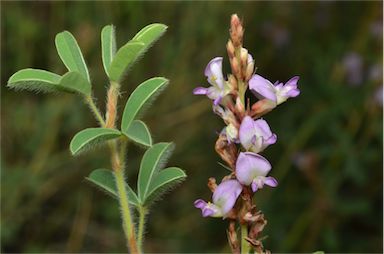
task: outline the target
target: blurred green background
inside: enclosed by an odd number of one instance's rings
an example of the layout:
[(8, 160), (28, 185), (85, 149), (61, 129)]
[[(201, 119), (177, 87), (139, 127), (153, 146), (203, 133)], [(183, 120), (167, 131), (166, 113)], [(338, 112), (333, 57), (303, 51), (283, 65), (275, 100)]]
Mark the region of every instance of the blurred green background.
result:
[[(86, 183), (84, 179), (94, 168), (109, 166), (108, 151), (102, 148), (76, 158), (71, 157), (68, 148), (70, 140), (77, 131), (97, 124), (81, 99), (67, 94), (49, 95), (10, 91), (5, 87), (9, 77), (19, 69), (30, 67), (45, 69), (62, 74), (66, 70), (57, 55), (54, 44), (55, 35), (64, 30), (70, 30), (78, 40), (89, 67), (99, 108), (104, 109), (106, 80), (102, 66), (100, 51), (100, 32), (103, 26), (112, 23), (117, 26), (117, 41), (120, 46), (148, 23), (159, 22), (169, 25), (168, 32), (133, 69), (124, 83), (120, 112), (127, 97), (137, 84), (153, 76), (165, 76), (171, 80), (170, 86), (158, 99), (145, 117), (157, 142), (173, 140), (177, 146), (169, 164), (183, 167), (188, 173), (188, 180), (159, 202), (149, 216), (145, 248), (146, 252), (229, 252), (225, 230), (228, 223), (220, 219), (202, 218), (199, 210), (193, 207), (193, 201), (198, 198), (210, 199), (210, 190), (205, 186), (210, 175), (220, 179), (228, 172), (216, 163), (220, 160), (213, 149), (217, 134), (224, 125), (211, 111), (211, 104), (208, 99), (191, 95), (194, 87), (207, 84), (202, 70), (214, 56), (225, 56), (230, 14), (237, 13), (243, 18), (246, 31), (244, 44), (256, 59), (257, 72), (271, 80), (285, 81), (299, 74), (301, 95), (280, 106), (265, 117), (280, 139), (263, 154), (274, 165), (271, 174), (279, 180), (279, 188), (266, 188), (256, 194), (256, 201), (267, 217), (265, 246), (275, 252), (379, 252), (383, 251), (382, 90), (382, 2), (103, 2), (53, 2), (1, 2), (1, 127), (2, 131), (1, 190), (1, 252), (126, 252), (117, 202)], [(142, 150), (129, 146), (128, 179), (134, 185)], [(225, 64), (225, 72), (229, 72), (229, 65)]]

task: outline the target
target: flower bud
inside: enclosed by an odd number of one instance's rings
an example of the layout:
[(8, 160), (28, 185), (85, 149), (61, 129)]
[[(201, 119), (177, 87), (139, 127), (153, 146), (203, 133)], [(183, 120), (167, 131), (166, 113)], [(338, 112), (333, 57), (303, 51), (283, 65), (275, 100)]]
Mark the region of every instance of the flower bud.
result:
[(213, 192), (215, 191), (217, 186), (216, 181), (216, 179), (212, 177), (211, 176), (208, 180), (208, 184), (207, 184), (209, 189)]
[(230, 36), (233, 43), (234, 47), (240, 47), (242, 43), (243, 33), (244, 32), (243, 29), (241, 22), (237, 14), (233, 14), (231, 17), (230, 28)]
[(247, 66), (248, 56), (248, 50), (244, 48), (241, 48), (240, 54), (241, 64), (243, 67)]
[(238, 134), (239, 134), (238, 130), (235, 126), (235, 125), (231, 123), (232, 124), (229, 124), (226, 128), (225, 126), (225, 131), (227, 136), (228, 142), (238, 142)]
[(231, 63), (231, 65), (233, 73), (238, 79), (241, 78), (240, 65), (237, 59), (238, 58), (232, 58)]
[(233, 143), (229, 143), (226, 134), (221, 133), (219, 137), (217, 141), (216, 140), (215, 149), (216, 151), (225, 162), (233, 169), (236, 161), (237, 153), (237, 148), (235, 144)]
[(250, 80), (253, 75), (254, 71), (254, 62), (252, 62), (254, 61), (250, 62), (247, 64), (246, 73), (246, 79), (247, 81)]
[(233, 58), (235, 55), (235, 49), (233, 44), (231, 40), (228, 40), (226, 48), (227, 48), (227, 51), (230, 58)]
[(235, 103), (236, 111), (239, 112), (244, 112), (245, 108), (245, 107), (241, 101), (239, 97), (237, 97), (236, 100), (236, 105)]
[(260, 100), (251, 106), (251, 111), (252, 109), (251, 115), (256, 116), (260, 116), (265, 114), (269, 112), (277, 106), (276, 103), (271, 100), (267, 99), (264, 99)]
[(238, 87), (237, 80), (233, 75), (229, 75), (228, 80), (232, 89), (233, 90), (237, 90)]

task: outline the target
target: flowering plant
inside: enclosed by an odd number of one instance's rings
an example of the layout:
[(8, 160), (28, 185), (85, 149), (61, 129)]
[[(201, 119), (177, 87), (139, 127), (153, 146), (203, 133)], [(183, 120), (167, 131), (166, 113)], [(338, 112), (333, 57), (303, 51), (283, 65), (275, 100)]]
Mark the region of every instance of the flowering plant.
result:
[[(277, 142), (277, 135), (272, 132), (267, 122), (261, 117), (289, 98), (298, 96), (300, 92), (297, 86), (299, 77), (295, 76), (284, 84), (277, 81), (273, 84), (265, 78), (255, 73), (254, 59), (242, 45), (244, 30), (239, 17), (235, 14), (231, 16), (230, 29), (230, 38), (226, 46), (232, 72), (225, 80), (222, 70), (223, 57), (217, 57), (210, 61), (205, 70), (210, 87), (198, 87), (192, 92), (197, 95), (205, 95), (213, 101), (213, 111), (223, 119), (226, 125), (219, 134), (215, 147), (216, 151), (226, 163), (231, 173), (223, 178), (218, 186), (214, 178), (208, 179), (208, 186), (213, 193), (212, 202), (207, 202), (201, 199), (195, 200), (195, 207), (201, 209), (203, 217), (220, 217), (229, 220), (229, 227), (227, 232), (229, 243), (233, 253), (249, 253), (252, 248), (254, 252), (261, 253), (266, 252), (259, 236), (267, 222), (262, 212), (257, 210), (253, 200), (254, 193), (265, 186), (276, 187), (279, 182), (273, 177), (268, 175), (272, 167), (269, 161), (260, 154), (265, 148)], [(259, 100), (251, 106), (250, 99), (245, 96), (248, 89)], [(241, 246), (239, 242), (236, 230), (236, 223), (240, 224), (241, 230)]]
[[(103, 67), (110, 83), (107, 93), (105, 118), (97, 107), (92, 91), (92, 84), (89, 72), (83, 56), (75, 38), (70, 32), (66, 31), (57, 34), (55, 41), (57, 51), (68, 71), (62, 75), (39, 69), (23, 69), (12, 75), (8, 81), (8, 87), (12, 88), (54, 93), (67, 92), (78, 95), (88, 105), (99, 124), (99, 127), (85, 129), (77, 133), (70, 142), (70, 151), (73, 155), (77, 155), (96, 146), (107, 145), (111, 153), (111, 169), (100, 168), (95, 170), (85, 179), (118, 200), (120, 206), (124, 232), (126, 237), (127, 245), (131, 253), (142, 253), (146, 218), (155, 201), (164, 193), (186, 178), (185, 172), (177, 167), (170, 167), (163, 169), (174, 147), (173, 143), (164, 142), (153, 144), (151, 134), (146, 124), (139, 119), (143, 112), (156, 97), (167, 85), (169, 81), (162, 77), (150, 78), (139, 85), (132, 93), (126, 103), (121, 119), (121, 126), (117, 128), (118, 112), (118, 103), (123, 80), (132, 66), (165, 32), (168, 27), (163, 24), (150, 24), (138, 32), (133, 38), (120, 48), (116, 49), (115, 28), (111, 25), (107, 25), (101, 31), (102, 57)], [(138, 174), (136, 193), (128, 184), (125, 175), (127, 168), (127, 148), (129, 141), (146, 149), (141, 162)], [(138, 217), (133, 216), (133, 211), (137, 212)]]

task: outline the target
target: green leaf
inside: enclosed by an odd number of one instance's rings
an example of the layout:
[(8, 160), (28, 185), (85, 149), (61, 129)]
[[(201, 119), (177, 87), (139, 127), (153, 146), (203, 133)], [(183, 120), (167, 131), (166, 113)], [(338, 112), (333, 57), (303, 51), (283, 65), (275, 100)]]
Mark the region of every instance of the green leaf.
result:
[[(111, 170), (105, 169), (97, 169), (91, 172), (91, 173), (86, 179), (101, 189), (107, 192), (107, 194), (109, 194), (113, 196), (111, 197), (117, 198), (117, 189), (116, 187), (114, 174)], [(134, 206), (138, 207), (140, 204), (139, 200), (136, 194), (130, 187), (126, 182), (126, 187), (128, 198), (129, 203)]]
[(147, 46), (145, 47), (149, 47), (155, 42), (164, 34), (167, 29), (167, 26), (163, 24), (155, 23), (156, 24), (151, 24), (147, 26), (142, 29), (134, 36), (132, 40), (134, 40), (142, 42)]
[(91, 95), (91, 86), (87, 80), (81, 75), (77, 72), (68, 72), (62, 77), (58, 75), (44, 70), (34, 69), (24, 69), (17, 72), (11, 76), (8, 82), (8, 87), (18, 89), (23, 89), (32, 91), (55, 92), (67, 92), (78, 93), (86, 95)]
[(24, 69), (19, 71), (12, 75), (8, 81), (7, 87), (18, 89), (34, 91), (53, 92), (59, 90), (58, 85), (60, 81), (61, 76), (54, 73), (43, 70), (37, 69), (33, 69), (27, 68), (29, 69)]
[(148, 147), (152, 146), (152, 140), (150, 132), (148, 128), (145, 123), (139, 120), (134, 120), (126, 132), (123, 132), (127, 137), (137, 143)]
[(125, 133), (127, 132), (133, 120), (138, 117), (139, 113), (142, 113), (145, 109), (157, 96), (166, 86), (168, 84), (168, 80), (160, 77), (155, 77), (157, 78), (152, 78), (140, 84), (133, 92), (129, 98), (125, 106), (122, 118), (121, 126), (121, 130)]
[(141, 162), (140, 167), (138, 178), (137, 186), (139, 199), (143, 202), (146, 198), (149, 192), (150, 188), (149, 188), (152, 181), (157, 175), (159, 170), (164, 166), (172, 152), (174, 147), (173, 143), (157, 143), (147, 150), (144, 155)]
[(119, 49), (115, 55), (108, 69), (109, 78), (113, 81), (120, 82), (124, 76), (129, 70), (135, 61), (144, 53), (143, 49), (145, 48), (145, 44), (141, 42), (134, 41), (130, 41)]
[(115, 31), (115, 27), (112, 25), (107, 25), (102, 29), (101, 36), (102, 54), (102, 58), (104, 69), (109, 78), (109, 71), (108, 71), (113, 59), (115, 54), (116, 54), (116, 46)]
[(162, 170), (157, 174), (150, 184), (149, 188), (148, 193), (143, 202), (144, 205), (148, 205), (152, 202), (160, 198), (161, 195), (173, 188), (187, 177), (187, 176), (184, 171), (179, 168), (175, 167), (171, 167)]
[(87, 79), (90, 83), (90, 79), (87, 67), (80, 49), (76, 40), (72, 34), (68, 31), (64, 31), (56, 35), (55, 42), (58, 54), (65, 65), (69, 71), (76, 71), (83, 75), (83, 77)]
[(109, 140), (117, 138), (121, 136), (121, 132), (117, 130), (113, 129), (105, 128), (89, 128), (81, 131), (76, 134), (71, 141), (70, 146), (70, 150), (73, 156), (80, 153), (94, 146), (107, 140)]
[(80, 73), (76, 72), (67, 72), (62, 78), (59, 85), (65, 89), (67, 89), (71, 91), (73, 91), (86, 95), (90, 96), (91, 94), (91, 85)]
[(129, 70), (133, 63), (139, 59), (149, 48), (154, 42), (160, 38), (163, 33), (167, 30), (167, 26), (160, 24), (152, 24), (147, 26), (138, 32), (133, 39), (126, 44), (118, 50), (107, 72), (111, 80), (116, 82), (120, 82), (124, 76)]

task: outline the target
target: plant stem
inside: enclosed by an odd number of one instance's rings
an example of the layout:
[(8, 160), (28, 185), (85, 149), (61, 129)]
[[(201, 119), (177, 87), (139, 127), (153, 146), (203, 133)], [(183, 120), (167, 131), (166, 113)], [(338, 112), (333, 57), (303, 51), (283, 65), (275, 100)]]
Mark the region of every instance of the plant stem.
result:
[[(112, 140), (110, 143), (111, 155), (111, 159), (112, 167), (115, 173), (117, 192), (119, 203), (121, 208), (121, 212), (123, 224), (123, 227), (127, 242), (127, 246), (131, 253), (139, 253), (137, 244), (135, 231), (132, 214), (129, 206), (129, 202), (127, 192), (125, 186), (126, 184), (124, 175), (124, 171), (126, 167), (125, 154), (126, 156), (127, 140), (124, 138), (120, 138), (120, 152), (118, 149), (116, 140)], [(103, 125), (107, 128), (115, 128), (115, 124), (117, 117), (117, 105), (119, 93), (120, 85), (115, 82), (111, 82), (110, 87), (108, 91), (107, 97), (106, 114), (106, 119)]]
[(141, 206), (139, 208), (139, 217), (138, 234), (138, 238), (137, 242), (140, 254), (141, 253), (143, 253), (142, 248), (143, 248), (142, 243), (143, 245), (144, 228), (145, 224), (145, 218), (147, 214), (147, 210), (145, 207)]
[(110, 86), (108, 90), (107, 96), (106, 113), (106, 117), (105, 124), (106, 128), (115, 128), (115, 125), (117, 117), (117, 104), (119, 95), (120, 85), (119, 83), (111, 81)]
[(105, 121), (95, 103), (92, 97), (90, 96), (86, 96), (85, 99), (91, 110), (94, 114), (96, 118), (102, 127), (106, 126), (105, 125)]
[(128, 198), (125, 186), (125, 183), (124, 170), (121, 168), (117, 170), (115, 170), (115, 177), (119, 202), (120, 204), (123, 223), (123, 228), (126, 236), (128, 247), (131, 253), (138, 253), (137, 242), (136, 243), (135, 232), (134, 227), (132, 221), (132, 217), (131, 212), (129, 207)]
[(244, 108), (246, 107), (245, 102), (245, 94), (246, 90), (245, 83), (243, 81), (239, 80), (238, 82), (239, 96), (241, 103), (243, 104)]
[(249, 245), (248, 241), (244, 238), (248, 237), (248, 228), (246, 224), (242, 224), (241, 227), (241, 253), (244, 254), (248, 254), (250, 249), (249, 246)]

